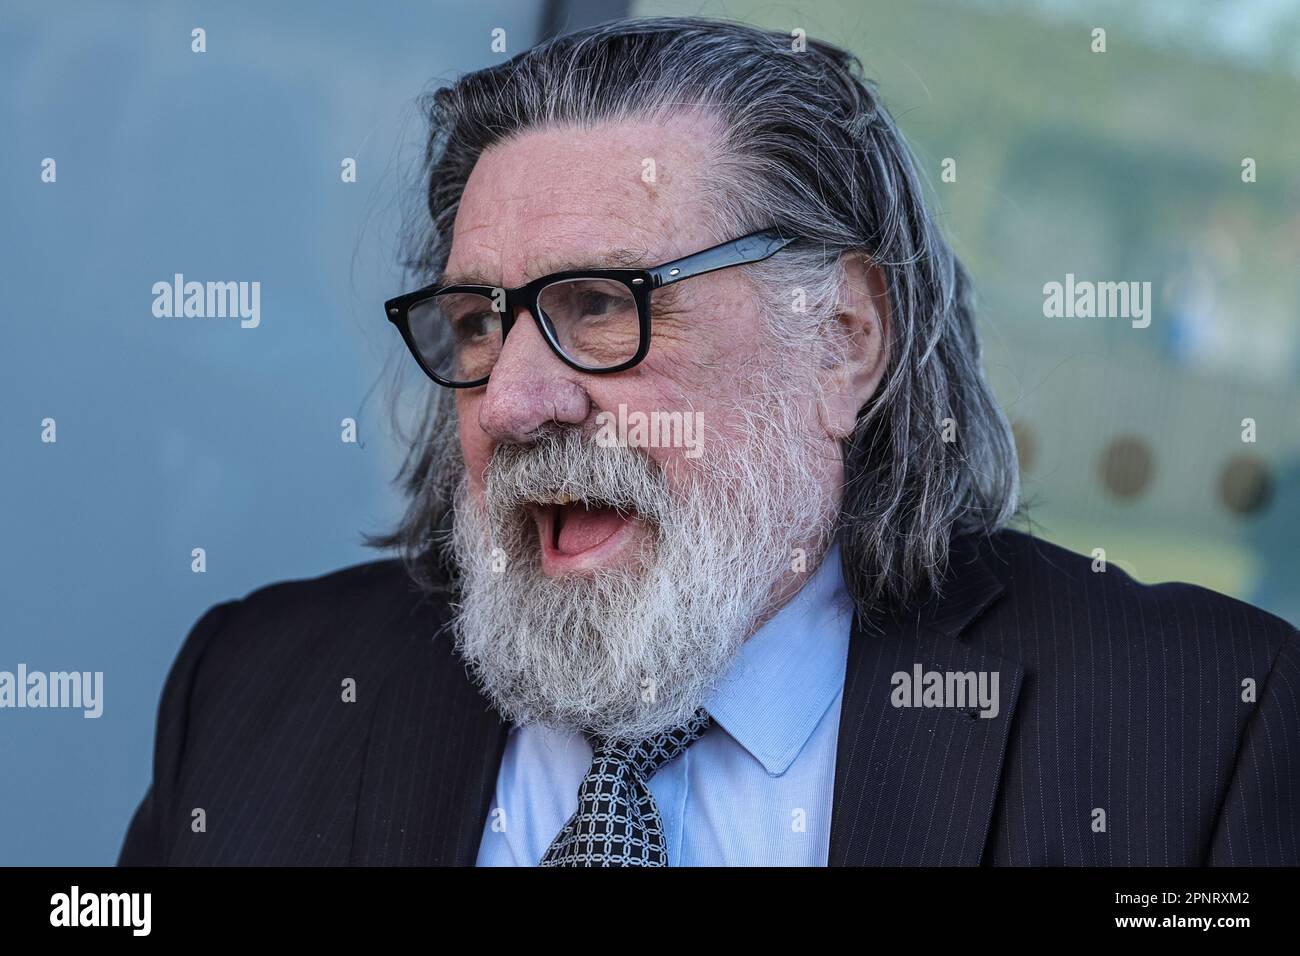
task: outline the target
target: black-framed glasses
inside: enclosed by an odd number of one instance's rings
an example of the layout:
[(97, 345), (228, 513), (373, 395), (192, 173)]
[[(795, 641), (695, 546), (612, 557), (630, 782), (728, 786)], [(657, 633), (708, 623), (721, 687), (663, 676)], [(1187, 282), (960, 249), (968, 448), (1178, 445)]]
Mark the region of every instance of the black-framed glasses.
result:
[(793, 241), (768, 228), (655, 267), (576, 270), (553, 273), (514, 289), (468, 284), (430, 286), (387, 300), (384, 308), (422, 369), (436, 382), (447, 387), (466, 388), (485, 385), (520, 308), (530, 313), (554, 353), (571, 368), (588, 373), (614, 373), (636, 366), (649, 351), (651, 324), (650, 296), (654, 289), (716, 270), (764, 260)]

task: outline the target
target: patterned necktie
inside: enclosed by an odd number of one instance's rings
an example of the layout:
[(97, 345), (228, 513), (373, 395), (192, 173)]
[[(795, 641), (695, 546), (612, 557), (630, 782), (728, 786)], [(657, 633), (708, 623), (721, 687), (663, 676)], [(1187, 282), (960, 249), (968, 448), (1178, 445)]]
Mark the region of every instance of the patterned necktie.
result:
[(702, 708), (684, 724), (638, 743), (625, 740), (596, 740), (592, 764), (579, 789), (577, 810), (558, 834), (538, 865), (542, 866), (586, 867), (603, 866), (668, 866), (667, 854), (660, 812), (646, 784), (653, 774), (706, 732), (712, 717)]

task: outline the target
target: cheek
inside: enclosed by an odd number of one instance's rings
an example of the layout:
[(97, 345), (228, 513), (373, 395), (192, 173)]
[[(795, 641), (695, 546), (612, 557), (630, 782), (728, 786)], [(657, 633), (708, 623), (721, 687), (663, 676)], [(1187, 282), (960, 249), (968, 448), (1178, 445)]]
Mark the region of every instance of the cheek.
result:
[(710, 328), (707, 333), (700, 332), (672, 348), (662, 348), (657, 357), (653, 350), (646, 360), (649, 368), (664, 385), (663, 391), (672, 393), (675, 401), (701, 409), (719, 408), (726, 409), (754, 395), (756, 383), (769, 358), (749, 326), (737, 325), (725, 330), (721, 327)]
[[(697, 472), (707, 469), (708, 458), (717, 459), (715, 444), (740, 442), (748, 437), (752, 423), (739, 406), (745, 405), (746, 394), (743, 382), (728, 369), (713, 367), (704, 374), (679, 381), (675, 375), (668, 375), (646, 363), (639, 371), (637, 388), (614, 390), (594, 395), (596, 405), (609, 427), (616, 428), (621, 414), (626, 431), (625, 440), (663, 469), (670, 486), (681, 487)], [(662, 446), (666, 437), (671, 443), (666, 447)], [(638, 437), (637, 422), (643, 426)]]

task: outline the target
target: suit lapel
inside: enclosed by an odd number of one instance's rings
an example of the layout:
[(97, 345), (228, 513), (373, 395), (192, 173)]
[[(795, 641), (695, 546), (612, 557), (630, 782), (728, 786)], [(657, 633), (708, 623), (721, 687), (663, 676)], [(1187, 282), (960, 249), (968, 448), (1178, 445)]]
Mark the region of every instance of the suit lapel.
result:
[(447, 609), (443, 601), (422, 637), (417, 637), (380, 690), (369, 737), (357, 809), (351, 862), (355, 865), (472, 866), (475, 862), (509, 728), (473, 685), (446, 629)]
[[(855, 614), (848, 656), (838, 737), (829, 857), (829, 865), (975, 865), (980, 863), (997, 794), (1000, 771), (1023, 675), (1021, 665), (975, 649), (961, 639), (965, 630), (1004, 590), (974, 542), (955, 541), (942, 594), (901, 611), (862, 618)], [(976, 707), (896, 707), (891, 699), (894, 673), (915, 674), (918, 664), (921, 672), (973, 672), (998, 675), (997, 716), (979, 717)]]

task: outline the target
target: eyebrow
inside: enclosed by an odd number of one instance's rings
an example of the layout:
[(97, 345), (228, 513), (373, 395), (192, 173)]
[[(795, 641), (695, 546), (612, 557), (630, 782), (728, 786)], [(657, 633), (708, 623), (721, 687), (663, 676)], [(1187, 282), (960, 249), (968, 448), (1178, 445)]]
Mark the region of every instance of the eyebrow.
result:
[[(618, 248), (597, 257), (582, 259), (570, 259), (555, 257), (544, 257), (529, 261), (532, 267), (526, 274), (532, 277), (528, 280), (560, 272), (615, 268), (638, 268), (648, 264), (645, 252), (627, 248)], [(459, 272), (445, 273), (437, 280), (436, 285), (481, 285), (499, 287), (498, 283), (485, 277), (485, 270), (468, 269)]]

